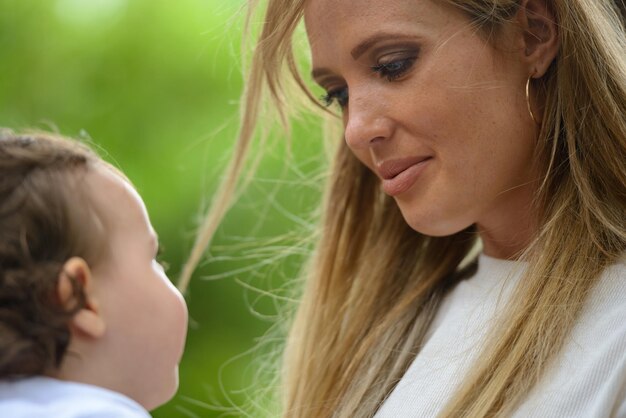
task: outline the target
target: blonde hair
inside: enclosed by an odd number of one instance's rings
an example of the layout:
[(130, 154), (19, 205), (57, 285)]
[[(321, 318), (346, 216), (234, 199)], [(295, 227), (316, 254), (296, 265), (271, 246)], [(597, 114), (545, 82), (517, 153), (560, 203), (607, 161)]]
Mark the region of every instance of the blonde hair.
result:
[[(545, 111), (535, 153), (544, 173), (535, 204), (540, 221), (536, 238), (522, 256), (529, 264), (512, 303), (484, 345), (482, 356), (441, 414), (447, 417), (483, 417), (509, 414), (561, 348), (587, 296), (603, 270), (626, 250), (625, 210), (626, 188), (626, 47), (624, 3), (620, 0), (553, 0), (548, 2), (557, 19), (561, 52), (537, 87), (544, 93)], [(403, 219), (394, 201), (381, 192), (377, 180), (342, 143), (337, 149), (327, 189), (319, 240), (305, 274), (306, 280), (286, 344), (282, 372), (283, 417), (371, 417), (403, 375), (420, 349), (421, 342), (441, 301), (449, 289), (476, 266), (467, 261), (478, 238), (474, 226), (449, 237), (429, 237), (412, 230)], [(229, 177), (198, 238), (183, 281), (187, 280), (228, 204), (247, 149), (253, 138), (261, 103), (268, 93), (283, 121), (289, 120), (285, 101), (290, 82), (294, 81), (311, 97), (299, 73), (294, 52), (293, 35), (302, 17), (305, 0), (269, 0), (252, 60), (242, 113), (242, 124)], [(511, 22), (520, 6), (516, 0), (443, 0), (459, 8), (491, 41), (498, 41), (498, 31)], [(254, 1), (249, 16), (255, 16)]]

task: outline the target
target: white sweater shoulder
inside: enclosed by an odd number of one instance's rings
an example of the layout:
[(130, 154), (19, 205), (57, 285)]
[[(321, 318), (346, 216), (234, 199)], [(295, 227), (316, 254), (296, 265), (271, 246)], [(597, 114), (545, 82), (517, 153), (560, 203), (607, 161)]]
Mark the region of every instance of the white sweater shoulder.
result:
[[(626, 418), (626, 264), (623, 260), (604, 271), (598, 284), (586, 302), (584, 309), (560, 355), (513, 414), (514, 418), (578, 417), (583, 418), (605, 417)], [(526, 266), (522, 263), (499, 260), (480, 255), (478, 272), (473, 277), (461, 282), (446, 296), (428, 332), (424, 346), (396, 387), (376, 414), (376, 418), (436, 417), (467, 373), (479, 353), (481, 344), (498, 314), (506, 305), (509, 297)]]

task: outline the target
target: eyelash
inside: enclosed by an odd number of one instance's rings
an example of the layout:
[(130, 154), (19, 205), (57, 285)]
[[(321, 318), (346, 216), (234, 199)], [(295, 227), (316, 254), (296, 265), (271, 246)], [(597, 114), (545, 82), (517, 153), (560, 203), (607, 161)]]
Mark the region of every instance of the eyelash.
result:
[(326, 94), (321, 96), (320, 99), (325, 106), (328, 107), (332, 105), (336, 101), (342, 108), (346, 106), (348, 101), (348, 91), (347, 87), (344, 87), (331, 91)]
[(169, 263), (166, 262), (162, 260), (162, 256), (163, 252), (164, 251), (162, 246), (159, 246), (156, 254), (155, 257), (156, 262), (162, 267), (164, 271), (166, 271), (170, 268)]
[(168, 271), (170, 267), (169, 263), (168, 263), (164, 261), (158, 261), (159, 264), (162, 268), (164, 272), (166, 272)]
[[(385, 77), (389, 82), (394, 81), (403, 76), (412, 66), (416, 59), (417, 58), (405, 58), (392, 61), (388, 63), (379, 64), (371, 67), (372, 71), (376, 73), (381, 77)], [(347, 87), (342, 88), (331, 91), (320, 97), (321, 102), (327, 107), (331, 106), (336, 101), (342, 109), (348, 104), (348, 91)]]
[(381, 77), (385, 77), (389, 81), (393, 81), (401, 77), (412, 67), (414, 62), (415, 62), (416, 58), (402, 58), (404, 59), (399, 59), (386, 63), (379, 64), (372, 67), (371, 68), (374, 72), (379, 74)]

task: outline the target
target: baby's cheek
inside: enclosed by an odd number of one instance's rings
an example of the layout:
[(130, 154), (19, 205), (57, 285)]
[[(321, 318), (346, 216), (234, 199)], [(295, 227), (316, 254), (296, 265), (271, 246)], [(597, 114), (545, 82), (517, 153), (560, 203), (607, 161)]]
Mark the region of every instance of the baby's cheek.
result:
[(188, 323), (188, 309), (185, 301), (181, 294), (177, 290), (172, 294), (173, 302), (172, 316), (174, 319), (171, 332), (178, 338), (174, 339), (179, 343), (178, 351), (179, 349), (179, 360), (182, 355), (186, 338)]

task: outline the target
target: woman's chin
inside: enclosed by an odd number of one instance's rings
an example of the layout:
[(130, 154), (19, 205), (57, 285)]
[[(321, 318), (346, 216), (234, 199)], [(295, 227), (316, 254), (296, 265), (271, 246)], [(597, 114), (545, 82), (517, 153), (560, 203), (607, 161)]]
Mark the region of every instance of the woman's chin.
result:
[(434, 237), (441, 237), (450, 236), (469, 228), (473, 223), (470, 221), (464, 221), (456, 219), (448, 219), (440, 217), (426, 216), (421, 216), (414, 214), (408, 216), (403, 214), (405, 220), (410, 227), (417, 232), (424, 235)]

